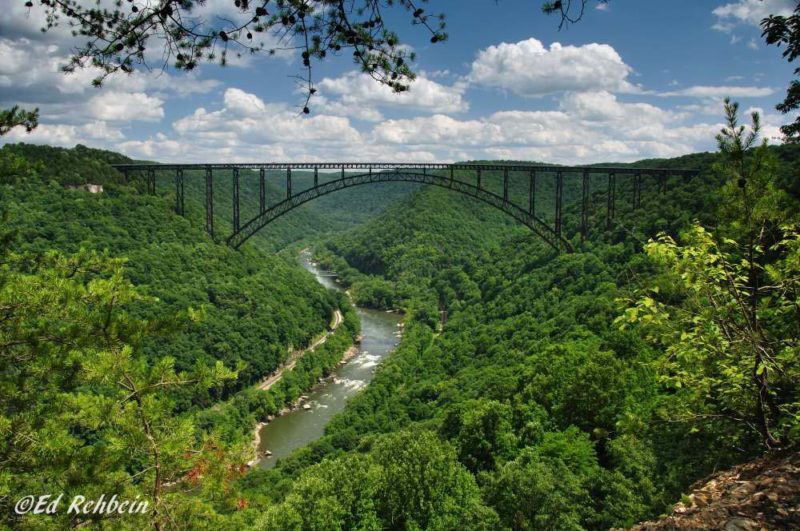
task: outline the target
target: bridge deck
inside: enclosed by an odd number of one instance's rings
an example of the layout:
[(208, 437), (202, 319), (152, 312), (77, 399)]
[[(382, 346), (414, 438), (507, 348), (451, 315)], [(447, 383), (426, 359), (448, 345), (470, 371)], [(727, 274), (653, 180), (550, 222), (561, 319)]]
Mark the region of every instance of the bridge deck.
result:
[(663, 173), (693, 175), (697, 174), (699, 170), (680, 168), (673, 169), (624, 166), (572, 166), (525, 164), (521, 163), (488, 163), (484, 164), (474, 163), (404, 163), (382, 162), (267, 162), (261, 163), (253, 162), (251, 163), (196, 163), (178, 164), (174, 163), (162, 164), (113, 164), (112, 166), (121, 171), (131, 171), (151, 169), (164, 171), (175, 170), (216, 170), (221, 169), (284, 170), (290, 168), (294, 170), (386, 170), (404, 169), (441, 170), (473, 170), (497, 171), (502, 170), (527, 172), (533, 170), (544, 172), (581, 173), (585, 172), (605, 174), (613, 173), (620, 174), (658, 174)]

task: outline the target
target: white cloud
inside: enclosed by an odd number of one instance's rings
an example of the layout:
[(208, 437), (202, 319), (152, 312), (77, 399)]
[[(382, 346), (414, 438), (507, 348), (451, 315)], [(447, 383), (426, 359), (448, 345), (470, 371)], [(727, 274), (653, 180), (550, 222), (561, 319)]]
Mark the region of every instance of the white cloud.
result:
[(558, 111), (509, 111), (497, 112), (483, 118), (461, 121), (442, 115), (387, 121), (374, 127), (372, 141), (443, 153), (468, 153), (471, 158), (503, 158), (521, 160), (541, 160), (571, 164), (604, 161), (629, 161), (649, 157), (673, 156), (712, 147), (714, 136), (720, 127), (719, 123), (685, 124), (688, 114), (683, 112), (673, 112), (645, 103), (624, 103), (608, 92), (592, 93), (570, 93), (562, 96)]
[(163, 101), (159, 98), (151, 96), (141, 92), (133, 93), (122, 93), (111, 91), (105, 91), (89, 99), (87, 106), (92, 116), (98, 119), (108, 121), (159, 121), (164, 116)]
[(100, 74), (100, 70), (93, 67), (81, 69), (67, 75), (60, 69), (69, 61), (57, 45), (33, 41), (26, 38), (14, 40), (0, 38), (0, 104), (24, 104), (42, 106), (44, 117), (47, 105), (71, 103), (77, 116), (87, 112), (84, 107), (87, 101), (107, 93), (115, 98), (124, 99), (133, 94), (131, 104), (135, 104), (142, 93), (162, 99), (212, 91), (221, 84), (216, 80), (201, 79), (195, 74), (183, 75), (179, 78), (162, 71), (138, 71), (130, 75), (116, 75), (109, 77), (102, 88), (92, 88), (92, 80)]
[(325, 78), (317, 84), (321, 98), (315, 101), (321, 112), (351, 116), (366, 120), (376, 121), (382, 118), (376, 108), (387, 107), (432, 112), (452, 113), (465, 111), (470, 107), (464, 98), (465, 86), (462, 82), (450, 86), (441, 84), (421, 76), (412, 83), (409, 90), (401, 93), (395, 93), (391, 88), (377, 82), (366, 74), (352, 72), (337, 78)]
[(646, 103), (621, 103), (610, 93), (602, 91), (601, 92), (579, 93), (569, 93), (561, 99), (560, 107), (571, 114), (585, 120), (596, 122), (615, 120), (631, 123), (633, 121), (647, 121), (664, 122), (673, 118), (672, 113)]
[(192, 114), (174, 122), (173, 128), (181, 137), (190, 137), (198, 141), (198, 145), (214, 149), (214, 144), (265, 146), (276, 144), (297, 144), (297, 148), (308, 149), (308, 145), (341, 145), (351, 143), (358, 144), (361, 140), (360, 133), (352, 127), (347, 118), (325, 115), (302, 116), (288, 109), (285, 105), (265, 104), (259, 97), (236, 88), (228, 88), (223, 97), (224, 108), (216, 111), (209, 111), (204, 108), (199, 108)]
[(780, 15), (787, 16), (791, 14), (797, 3), (793, 0), (738, 0), (738, 1), (722, 5), (714, 9), (712, 13), (718, 18), (718, 22), (712, 27), (718, 31), (729, 32), (738, 24), (745, 24), (755, 26), (759, 26), (762, 20), (770, 15)]
[(247, 93), (237, 88), (227, 88), (224, 94), (224, 99), (225, 107), (239, 116), (246, 117), (253, 117), (263, 114), (266, 110), (266, 106), (263, 101), (257, 96), (253, 94)]
[(723, 98), (727, 96), (734, 98), (751, 98), (766, 97), (775, 94), (776, 90), (768, 87), (740, 86), (693, 86), (682, 90), (659, 93), (660, 96), (680, 96), (702, 98)]
[(72, 147), (78, 143), (104, 144), (110, 141), (122, 140), (124, 136), (120, 130), (110, 126), (106, 123), (101, 121), (93, 121), (80, 126), (61, 124), (40, 124), (32, 133), (27, 133), (21, 128), (14, 129), (2, 138), (4, 142), (21, 142), (54, 145), (66, 147)]
[(353, 126), (347, 118), (322, 114), (302, 115), (284, 105), (267, 103), (253, 94), (231, 87), (221, 98), (216, 109), (201, 108), (173, 123), (173, 134), (158, 134), (146, 139), (132, 139), (117, 143), (116, 148), (134, 157), (187, 162), (281, 160), (313, 161), (336, 160), (400, 160), (445, 161), (490, 158), (545, 161), (572, 164), (606, 161), (630, 161), (651, 157), (669, 157), (714, 147), (714, 136), (721, 126), (721, 112), (712, 112), (709, 122), (693, 123), (698, 113), (681, 110), (674, 111), (646, 103), (621, 101), (609, 91), (568, 93), (559, 98), (558, 109), (544, 111), (516, 110), (502, 111), (470, 119), (460, 119), (440, 113), (387, 120), (360, 131)]
[(581, 46), (564, 46), (554, 42), (548, 49), (537, 39), (533, 38), (516, 43), (502, 43), (479, 51), (467, 79), (473, 84), (508, 89), (520, 96), (535, 97), (565, 91), (607, 90), (613, 92), (633, 92), (638, 89), (626, 79), (633, 71), (610, 45), (593, 43)]

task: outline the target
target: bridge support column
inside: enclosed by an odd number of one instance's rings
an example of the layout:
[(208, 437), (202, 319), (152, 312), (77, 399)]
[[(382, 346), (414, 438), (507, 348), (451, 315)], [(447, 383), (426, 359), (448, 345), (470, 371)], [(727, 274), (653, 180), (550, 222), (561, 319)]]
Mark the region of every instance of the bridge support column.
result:
[(480, 191), (481, 187), (481, 170), (479, 167), (477, 170), (477, 187)]
[(318, 167), (315, 167), (314, 170), (314, 187), (317, 187), (319, 183), (318, 180), (319, 175), (319, 171)]
[(668, 174), (665, 172), (660, 172), (658, 177), (659, 181), (659, 191), (661, 194), (665, 194), (667, 190), (667, 180)]
[(615, 197), (616, 193), (615, 174), (613, 173), (608, 173), (607, 207), (607, 229), (611, 230), (614, 217), (615, 213)]
[(239, 184), (239, 169), (234, 167), (232, 177), (232, 198), (233, 220), (233, 228), (234, 232), (238, 232), (240, 227), (240, 217)]
[(266, 210), (266, 182), (265, 175), (266, 171), (263, 167), (259, 171), (259, 213), (264, 213)]
[(586, 238), (588, 230), (588, 209), (589, 187), (589, 174), (587, 170), (584, 170), (582, 176), (582, 192), (581, 215), (581, 241), (584, 242)]
[(156, 195), (156, 187), (155, 170), (151, 168), (147, 170), (147, 174), (148, 192), (152, 195)]
[(214, 238), (213, 209), (213, 175), (211, 167), (206, 167), (206, 172), (205, 176), (206, 180), (206, 229), (213, 240)]
[(450, 181), (449, 185), (451, 189), (452, 188), (454, 183), (454, 169), (452, 165), (450, 167)]
[(291, 167), (287, 167), (286, 176), (286, 198), (289, 199), (292, 195), (292, 174)]
[(536, 183), (536, 170), (531, 170), (529, 176), (529, 212), (532, 216), (535, 215), (535, 205)]
[(504, 169), (503, 182), (503, 197), (504, 203), (508, 203), (508, 190), (509, 172), (507, 168)]
[(179, 168), (176, 171), (176, 214), (183, 216), (185, 211), (184, 208), (184, 180), (183, 169)]
[(641, 204), (641, 195), (643, 184), (643, 175), (640, 173), (638, 176), (637, 196), (636, 201), (637, 199), (636, 207), (639, 208)]
[(344, 181), (345, 179), (345, 170), (344, 166), (342, 166), (341, 171), (341, 180)]
[(562, 226), (562, 202), (563, 180), (563, 175), (561, 171), (556, 172), (555, 193), (555, 206), (554, 229), (557, 236), (561, 238)]

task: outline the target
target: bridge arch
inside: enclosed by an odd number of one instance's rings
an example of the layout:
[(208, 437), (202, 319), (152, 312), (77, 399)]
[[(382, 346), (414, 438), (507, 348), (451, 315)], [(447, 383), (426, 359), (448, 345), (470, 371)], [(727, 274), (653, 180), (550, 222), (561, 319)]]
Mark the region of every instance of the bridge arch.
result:
[(468, 183), (443, 176), (425, 172), (398, 169), (373, 173), (350, 175), (320, 184), (297, 193), (263, 211), (243, 225), (226, 240), (229, 245), (237, 249), (246, 241), (264, 227), (283, 215), (316, 198), (341, 190), (362, 185), (384, 182), (407, 182), (437, 186), (467, 195), (494, 207), (516, 219), (558, 251), (572, 252), (572, 245), (562, 236), (557, 234), (554, 229), (525, 209), (492, 192)]

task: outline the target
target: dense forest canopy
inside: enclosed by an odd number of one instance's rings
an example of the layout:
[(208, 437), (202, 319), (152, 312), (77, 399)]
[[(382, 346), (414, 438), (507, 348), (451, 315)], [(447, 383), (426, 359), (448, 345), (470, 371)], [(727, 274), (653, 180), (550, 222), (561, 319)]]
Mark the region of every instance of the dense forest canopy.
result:
[[(505, 214), (443, 188), (400, 189), (392, 196), (357, 195), (361, 210), (340, 218), (336, 230), (304, 232), (345, 203), (328, 202), (296, 211), (283, 230), (263, 233), (240, 253), (213, 242), (202, 228), (202, 187), (187, 186), (188, 217), (175, 216), (171, 187), (149, 196), (136, 179), (128, 181), (108, 165), (128, 159), (112, 152), (11, 145), (0, 150), (0, 187), (3, 221), (0, 279), (1, 445), (0, 497), (5, 525), (13, 527), (91, 525), (171, 528), (188, 519), (198, 528), (319, 529), (600, 529), (627, 525), (663, 513), (696, 480), (716, 469), (797, 445), (800, 268), (798, 150), (794, 145), (771, 147), (759, 142), (757, 121), (740, 128), (738, 107), (729, 103), (728, 124), (719, 137), (720, 152), (640, 162), (635, 165), (701, 169), (695, 178), (670, 177), (666, 194), (643, 193), (641, 209), (619, 200), (615, 225), (607, 228), (604, 208), (592, 210), (588, 237), (575, 254), (558, 254)], [(358, 304), (404, 311), (403, 340), (372, 381), (327, 427), (324, 437), (279, 462), (275, 470), (247, 470), (253, 425), (275, 414), (333, 369), (360, 329), (347, 297), (326, 292), (295, 264), (294, 251), (310, 241), (323, 264), (336, 270)], [(56, 489), (72, 494), (90, 491), (151, 499), (154, 511), (132, 518), (14, 516), (16, 493)], [(346, 323), (266, 393), (252, 385), (323, 331), (337, 308)], [(576, 230), (578, 189), (566, 189), (565, 227)], [(65, 184), (102, 182), (102, 195), (65, 188)], [(485, 172), (487, 188), (502, 186), (502, 175)], [(591, 204), (604, 205), (605, 190), (594, 188)], [(629, 197), (631, 183), (621, 181), (618, 195)], [(541, 216), (553, 215), (542, 202)]]

